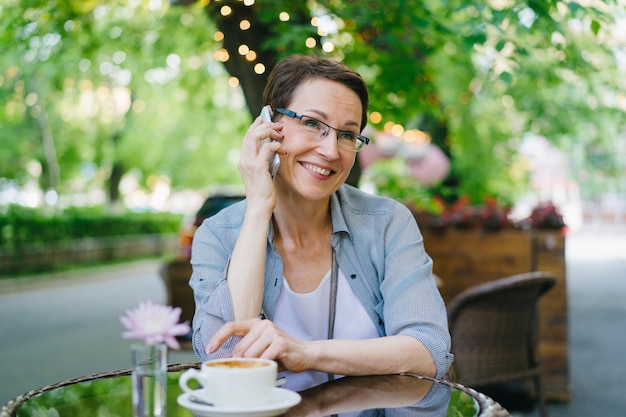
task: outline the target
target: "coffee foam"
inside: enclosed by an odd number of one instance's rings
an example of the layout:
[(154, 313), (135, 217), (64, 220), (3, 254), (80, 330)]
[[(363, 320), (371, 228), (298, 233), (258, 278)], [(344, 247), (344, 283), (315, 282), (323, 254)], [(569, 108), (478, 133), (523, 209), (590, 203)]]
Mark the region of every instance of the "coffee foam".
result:
[(261, 361), (247, 361), (227, 360), (222, 361), (206, 363), (205, 365), (209, 367), (237, 368), (257, 368), (262, 367), (269, 366), (269, 364), (265, 362)]

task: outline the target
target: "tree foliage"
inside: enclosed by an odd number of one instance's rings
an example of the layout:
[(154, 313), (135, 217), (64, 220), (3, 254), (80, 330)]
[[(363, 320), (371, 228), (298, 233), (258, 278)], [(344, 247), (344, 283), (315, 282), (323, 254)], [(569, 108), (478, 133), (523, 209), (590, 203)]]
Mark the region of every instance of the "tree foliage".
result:
[[(521, 142), (526, 135), (540, 135), (568, 153), (579, 174), (599, 173), (616, 179), (626, 162), (615, 149), (624, 133), (624, 86), (615, 57), (625, 47), (608, 42), (615, 28), (613, 17), (624, 13), (621, 2), (593, 2), (581, 3), (550, 0), (474, 2), (468, 1), (426, 2), (409, 0), (381, 3), (373, 0), (320, 1), (308, 3), (310, 17), (324, 17), (325, 24), (318, 25), (319, 42), (331, 41), (334, 47), (325, 53), (343, 60), (361, 72), (367, 79), (371, 94), (371, 111), (382, 114), (376, 128), (399, 124), (405, 129), (418, 128), (428, 132), (434, 142), (453, 157), (453, 172), (445, 187), (435, 191), (454, 196), (465, 194), (478, 201), (492, 194), (509, 203), (529, 182), (517, 153)], [(257, 32), (271, 34), (264, 45), (281, 54), (301, 51), (311, 25), (303, 16), (302, 2), (276, 2), (274, 8), (258, 2), (247, 10), (247, 16), (227, 15), (230, 23), (253, 16)], [(219, 23), (221, 7), (240, 1), (209, 2), (206, 10)], [(239, 44), (250, 44), (258, 35), (240, 31), (232, 24)], [(242, 80), (252, 73), (252, 65), (228, 70)], [(296, 17), (286, 30), (278, 18), (280, 10)], [(253, 113), (259, 105), (260, 88), (247, 96)], [(597, 160), (610, 162), (602, 167)], [(273, 63), (262, 61), (269, 69)], [(601, 153), (601, 158), (588, 156)], [(327, 27), (335, 29), (326, 34)]]
[[(171, 6), (158, 0), (55, 1), (46, 0), (4, 1), (0, 16), (0, 41), (5, 47), (0, 58), (0, 136), (4, 145), (0, 158), (0, 176), (24, 183), (36, 176), (38, 163), (42, 168), (41, 184), (67, 193), (109, 180), (112, 199), (122, 174), (135, 173), (145, 186), (150, 175), (166, 175), (175, 188), (200, 188), (212, 183), (238, 182), (235, 164), (241, 136), (263, 103), (260, 95), (268, 73), (280, 57), (296, 52), (323, 54), (341, 59), (363, 74), (371, 90), (371, 125), (377, 129), (422, 129), (452, 158), (452, 175), (435, 192), (469, 196), (478, 201), (491, 194), (509, 202), (528, 183), (517, 151), (525, 135), (540, 135), (567, 153), (580, 178), (618, 178), (626, 165), (618, 146), (624, 135), (624, 85), (615, 62), (625, 47), (612, 36), (616, 18), (625, 18), (621, 0), (581, 2), (553, 0), (429, 1), (322, 0), (303, 2), (286, 1), (180, 0)], [(61, 166), (55, 175), (54, 160)]]
[[(236, 146), (247, 124), (241, 94), (229, 86), (227, 73), (212, 57), (217, 44), (210, 35), (214, 32), (213, 25), (199, 8), (173, 9), (155, 2), (127, 1), (64, 1), (30, 0), (2, 7), (2, 44), (8, 46), (0, 58), (3, 70), (0, 86), (3, 102), (0, 129), (4, 150), (0, 167), (0, 177), (12, 178), (24, 184), (34, 176), (27, 168), (40, 164), (47, 173), (54, 162), (61, 166), (58, 179), (41, 176), (44, 188), (58, 188), (61, 193), (77, 192), (90, 185), (99, 186), (105, 181), (116, 178), (110, 189), (113, 197), (123, 173), (136, 172), (145, 187), (148, 176), (166, 174), (175, 187), (202, 187), (211, 182), (229, 181), (236, 173), (235, 167), (225, 157), (229, 148)], [(45, 133), (39, 120), (43, 115), (47, 121), (56, 156), (45, 155), (41, 141)]]

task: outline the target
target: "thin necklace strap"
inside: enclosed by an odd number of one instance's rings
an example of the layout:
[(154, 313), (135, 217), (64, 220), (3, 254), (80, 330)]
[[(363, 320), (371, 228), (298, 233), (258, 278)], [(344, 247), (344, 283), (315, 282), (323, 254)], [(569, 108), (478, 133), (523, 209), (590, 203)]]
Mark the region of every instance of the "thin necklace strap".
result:
[[(329, 312), (328, 331), (328, 335), (327, 337), (330, 341), (334, 336), (334, 332), (335, 316), (337, 300), (338, 274), (338, 269), (335, 251), (333, 247), (332, 251), (331, 272), (331, 287), (329, 301)], [(328, 380), (330, 381), (334, 379), (334, 375), (330, 373), (328, 375)]]

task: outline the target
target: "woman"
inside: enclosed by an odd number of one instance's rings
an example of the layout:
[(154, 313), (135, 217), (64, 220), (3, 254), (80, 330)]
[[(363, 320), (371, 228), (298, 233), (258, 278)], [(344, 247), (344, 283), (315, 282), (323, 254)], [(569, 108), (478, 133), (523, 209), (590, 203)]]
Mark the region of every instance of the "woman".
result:
[[(412, 215), (406, 207), (390, 199), (369, 195), (344, 183), (356, 159), (356, 152), (369, 141), (360, 134), (366, 125), (368, 101), (367, 87), (358, 73), (332, 59), (295, 55), (280, 61), (270, 75), (264, 94), (264, 102), (273, 108), (273, 122), (254, 121), (243, 140), (239, 167), (244, 183), (246, 199), (207, 219), (195, 234), (191, 260), (193, 271), (190, 283), (194, 291), (196, 310), (193, 322), (193, 348), (201, 360), (227, 356), (262, 357), (276, 360), (282, 370), (291, 372), (288, 382), (294, 380), (302, 388), (323, 382), (331, 375), (368, 375), (410, 372), (441, 377), (446, 373), (452, 360), (445, 308), (432, 276), (432, 262), (424, 250), (422, 236)], [(268, 159), (273, 151), (280, 155), (280, 168), (273, 179), (269, 173)], [(268, 136), (274, 141), (260, 144)]]

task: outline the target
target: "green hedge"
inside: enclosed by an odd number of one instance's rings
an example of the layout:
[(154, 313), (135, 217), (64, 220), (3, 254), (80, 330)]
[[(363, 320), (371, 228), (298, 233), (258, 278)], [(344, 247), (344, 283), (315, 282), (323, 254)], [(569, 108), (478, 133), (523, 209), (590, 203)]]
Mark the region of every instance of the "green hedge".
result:
[(73, 208), (64, 210), (61, 214), (48, 215), (40, 209), (34, 209), (17, 206), (10, 206), (5, 210), (0, 212), (0, 250), (11, 251), (19, 247), (40, 245), (49, 242), (55, 242), (91, 237), (119, 236), (130, 235), (175, 233), (179, 230), (182, 220), (182, 215), (167, 213), (145, 212), (126, 212), (119, 214), (112, 214), (101, 208)]

